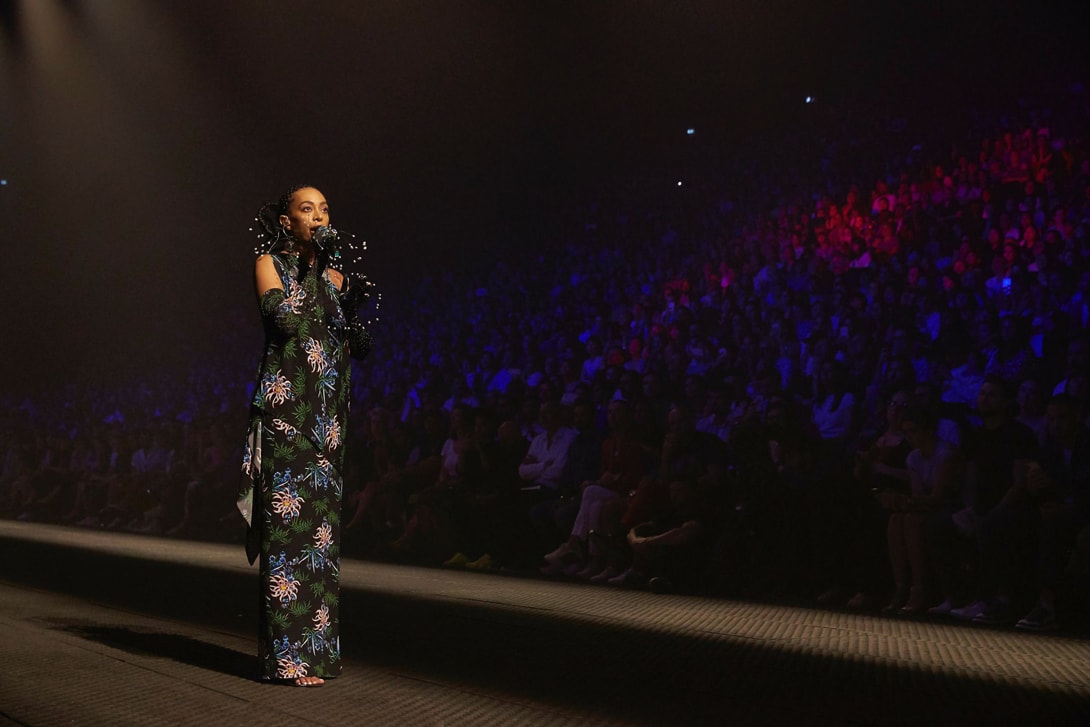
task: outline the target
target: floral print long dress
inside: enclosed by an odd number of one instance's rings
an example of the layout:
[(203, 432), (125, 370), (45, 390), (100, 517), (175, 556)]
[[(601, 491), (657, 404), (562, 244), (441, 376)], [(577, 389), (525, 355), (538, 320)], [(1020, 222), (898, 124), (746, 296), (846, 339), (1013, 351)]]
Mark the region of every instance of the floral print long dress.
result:
[(276, 253), (272, 257), (284, 289), (267, 291), (259, 301), (266, 334), (266, 346), (252, 403), (249, 432), (245, 449), (239, 507), (249, 526), (247, 550), (251, 560), (258, 559), (260, 584), (259, 657), (263, 679), (292, 679), (303, 676), (336, 677), (341, 670), (338, 611), (343, 447), (349, 404), (350, 357), (362, 358), (371, 348), (371, 339), (354, 314), (347, 318), (339, 303), (339, 293), (326, 272), (301, 271), (297, 256)]

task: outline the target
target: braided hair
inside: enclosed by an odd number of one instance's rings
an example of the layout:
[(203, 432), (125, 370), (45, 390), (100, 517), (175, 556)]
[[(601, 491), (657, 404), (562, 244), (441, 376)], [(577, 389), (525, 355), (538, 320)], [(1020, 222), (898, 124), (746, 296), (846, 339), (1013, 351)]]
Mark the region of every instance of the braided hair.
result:
[(261, 254), (292, 250), (292, 236), (284, 229), (279, 219), (281, 215), (288, 215), (291, 203), (296, 191), (314, 186), (309, 184), (297, 184), (288, 189), (276, 202), (266, 202), (259, 209), (255, 217), (258, 228), (256, 231), (258, 240), (254, 253)]

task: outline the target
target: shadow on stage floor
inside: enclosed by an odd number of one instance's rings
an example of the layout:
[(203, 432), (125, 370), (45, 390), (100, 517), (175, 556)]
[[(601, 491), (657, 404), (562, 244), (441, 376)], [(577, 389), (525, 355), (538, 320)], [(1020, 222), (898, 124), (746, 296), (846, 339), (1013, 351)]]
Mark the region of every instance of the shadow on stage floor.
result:
[[(901, 620), (773, 604), (624, 592), (588, 585), (360, 563), (345, 563), (341, 607), (344, 657), (435, 681), (523, 700), (555, 704), (636, 724), (808, 723), (813, 724), (1010, 724), (1047, 718), (1054, 724), (1086, 724), (1090, 718), (1090, 643), (1071, 636), (1029, 635), (1007, 630)], [(20, 557), (3, 559), (0, 578), (231, 632), (255, 634), (256, 579), (251, 569), (216, 563), (229, 555), (202, 544), (168, 546), (168, 556), (142, 552), (147, 539), (128, 538), (117, 548), (23, 538), (0, 530), (0, 546), (21, 549)], [(226, 674), (253, 674), (253, 657), (170, 634), (146, 634), (99, 623), (73, 621), (52, 626), (126, 650), (153, 653)]]
[(143, 631), (100, 623), (70, 619), (62, 620), (45, 621), (49, 627), (130, 653), (164, 658), (195, 667), (231, 676), (254, 678), (256, 674), (256, 660), (255, 656), (179, 634)]

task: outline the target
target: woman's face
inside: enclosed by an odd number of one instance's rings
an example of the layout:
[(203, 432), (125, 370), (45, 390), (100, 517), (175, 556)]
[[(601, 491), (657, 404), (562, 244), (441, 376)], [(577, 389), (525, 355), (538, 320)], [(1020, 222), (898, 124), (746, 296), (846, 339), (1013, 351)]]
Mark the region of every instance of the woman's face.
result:
[(319, 190), (309, 187), (304, 187), (294, 192), (287, 213), (279, 217), (280, 222), (286, 231), (298, 240), (309, 241), (313, 233), (318, 227), (329, 225), (329, 207), (326, 200)]
[(905, 409), (910, 405), (910, 398), (908, 392), (899, 391), (894, 393), (887, 405), (886, 418), (887, 416), (887, 425), (892, 426), (900, 421), (904, 414)]

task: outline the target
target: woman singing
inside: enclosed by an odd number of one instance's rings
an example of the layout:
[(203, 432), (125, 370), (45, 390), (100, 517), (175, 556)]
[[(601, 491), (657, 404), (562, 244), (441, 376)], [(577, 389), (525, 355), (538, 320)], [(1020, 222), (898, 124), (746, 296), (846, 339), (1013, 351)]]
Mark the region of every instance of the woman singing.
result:
[(263, 679), (302, 686), (317, 686), (340, 674), (339, 604), (339, 545), (345, 429), (349, 405), (350, 358), (364, 358), (373, 342), (356, 313), (369, 284), (328, 267), (329, 206), (323, 195), (311, 186), (297, 186), (274, 203), (264, 205), (257, 216), (269, 250), (257, 258), (254, 283), (267, 339), (252, 403), (239, 507), (248, 524), (247, 551), (250, 562), (259, 561), (260, 587), (259, 657)]

